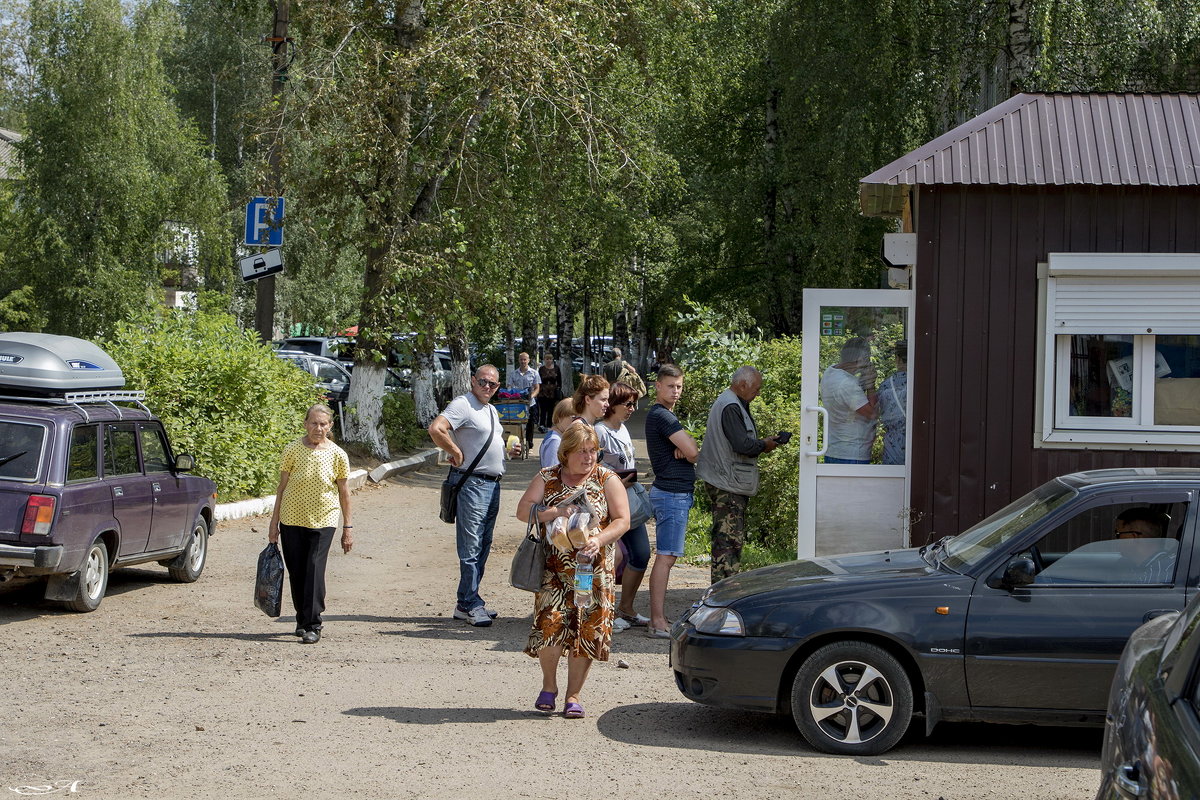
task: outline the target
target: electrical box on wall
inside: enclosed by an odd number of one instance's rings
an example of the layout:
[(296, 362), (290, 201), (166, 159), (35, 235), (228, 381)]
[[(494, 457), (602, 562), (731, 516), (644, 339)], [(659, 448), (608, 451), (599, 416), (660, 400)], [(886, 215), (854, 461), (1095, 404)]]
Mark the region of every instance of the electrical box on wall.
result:
[(903, 267), (915, 265), (917, 242), (915, 233), (890, 233), (883, 236), (882, 250), (881, 257), (891, 267)]
[(898, 289), (906, 289), (910, 288), (910, 270), (905, 267), (890, 267), (888, 270), (888, 282), (889, 288)]

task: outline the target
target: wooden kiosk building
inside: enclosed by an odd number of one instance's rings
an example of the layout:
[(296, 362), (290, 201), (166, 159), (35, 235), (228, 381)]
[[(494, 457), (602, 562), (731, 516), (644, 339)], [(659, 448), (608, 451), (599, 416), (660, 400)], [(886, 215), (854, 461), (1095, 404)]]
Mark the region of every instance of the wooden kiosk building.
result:
[(861, 180), (860, 201), (865, 214), (902, 217), (916, 238), (916, 259), (911, 271), (912, 302), (908, 496), (912, 544), (959, 532), (1053, 476), (1091, 468), (1200, 465), (1200, 94), (1020, 94), (900, 158)]

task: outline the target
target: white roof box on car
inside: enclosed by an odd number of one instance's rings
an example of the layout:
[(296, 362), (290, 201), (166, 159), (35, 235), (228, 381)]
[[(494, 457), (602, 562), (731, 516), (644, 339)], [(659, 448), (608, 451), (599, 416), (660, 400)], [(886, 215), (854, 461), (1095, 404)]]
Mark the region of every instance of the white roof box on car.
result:
[(49, 334), (21, 333), (0, 333), (0, 393), (43, 396), (98, 389), (121, 389), (126, 383), (121, 369), (114, 360), (95, 344), (79, 338)]

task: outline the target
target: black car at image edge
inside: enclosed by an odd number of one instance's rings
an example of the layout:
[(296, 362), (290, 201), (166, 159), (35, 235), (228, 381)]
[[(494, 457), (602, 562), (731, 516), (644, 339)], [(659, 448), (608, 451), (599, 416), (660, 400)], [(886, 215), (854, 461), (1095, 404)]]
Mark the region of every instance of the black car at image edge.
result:
[[(914, 715), (924, 715), (926, 734), (940, 721), (983, 721), (1023, 724), (1102, 725), (1117, 662), (1129, 635), (1147, 620), (1182, 609), (1196, 590), (1198, 572), (1196, 518), (1200, 469), (1123, 469), (1077, 473), (1052, 480), (962, 533), (919, 548), (811, 558), (750, 571), (720, 581), (672, 627), (671, 664), (678, 689), (688, 698), (708, 705), (791, 715), (804, 738), (819, 751), (872, 756), (892, 748), (902, 739)], [(1143, 534), (1116, 536), (1116, 519), (1131, 512), (1155, 521)]]
[(1111, 690), (1101, 765), (1102, 783), (1096, 798), (1100, 800), (1117, 800), (1147, 797), (1171, 800), (1200, 796), (1200, 605), (1200, 598), (1195, 598), (1183, 613), (1158, 616), (1135, 631), (1125, 648)]

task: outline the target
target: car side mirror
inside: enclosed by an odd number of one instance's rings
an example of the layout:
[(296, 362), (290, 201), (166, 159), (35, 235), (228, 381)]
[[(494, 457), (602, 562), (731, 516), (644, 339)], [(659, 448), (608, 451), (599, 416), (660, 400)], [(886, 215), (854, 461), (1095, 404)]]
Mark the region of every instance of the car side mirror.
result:
[(175, 459), (175, 470), (182, 472), (191, 471), (194, 467), (194, 458), (189, 454), (178, 454)]
[(1008, 590), (1029, 585), (1034, 582), (1037, 570), (1032, 559), (1025, 557), (1017, 557), (1009, 561), (998, 581), (988, 583), (995, 588), (1002, 588)]

